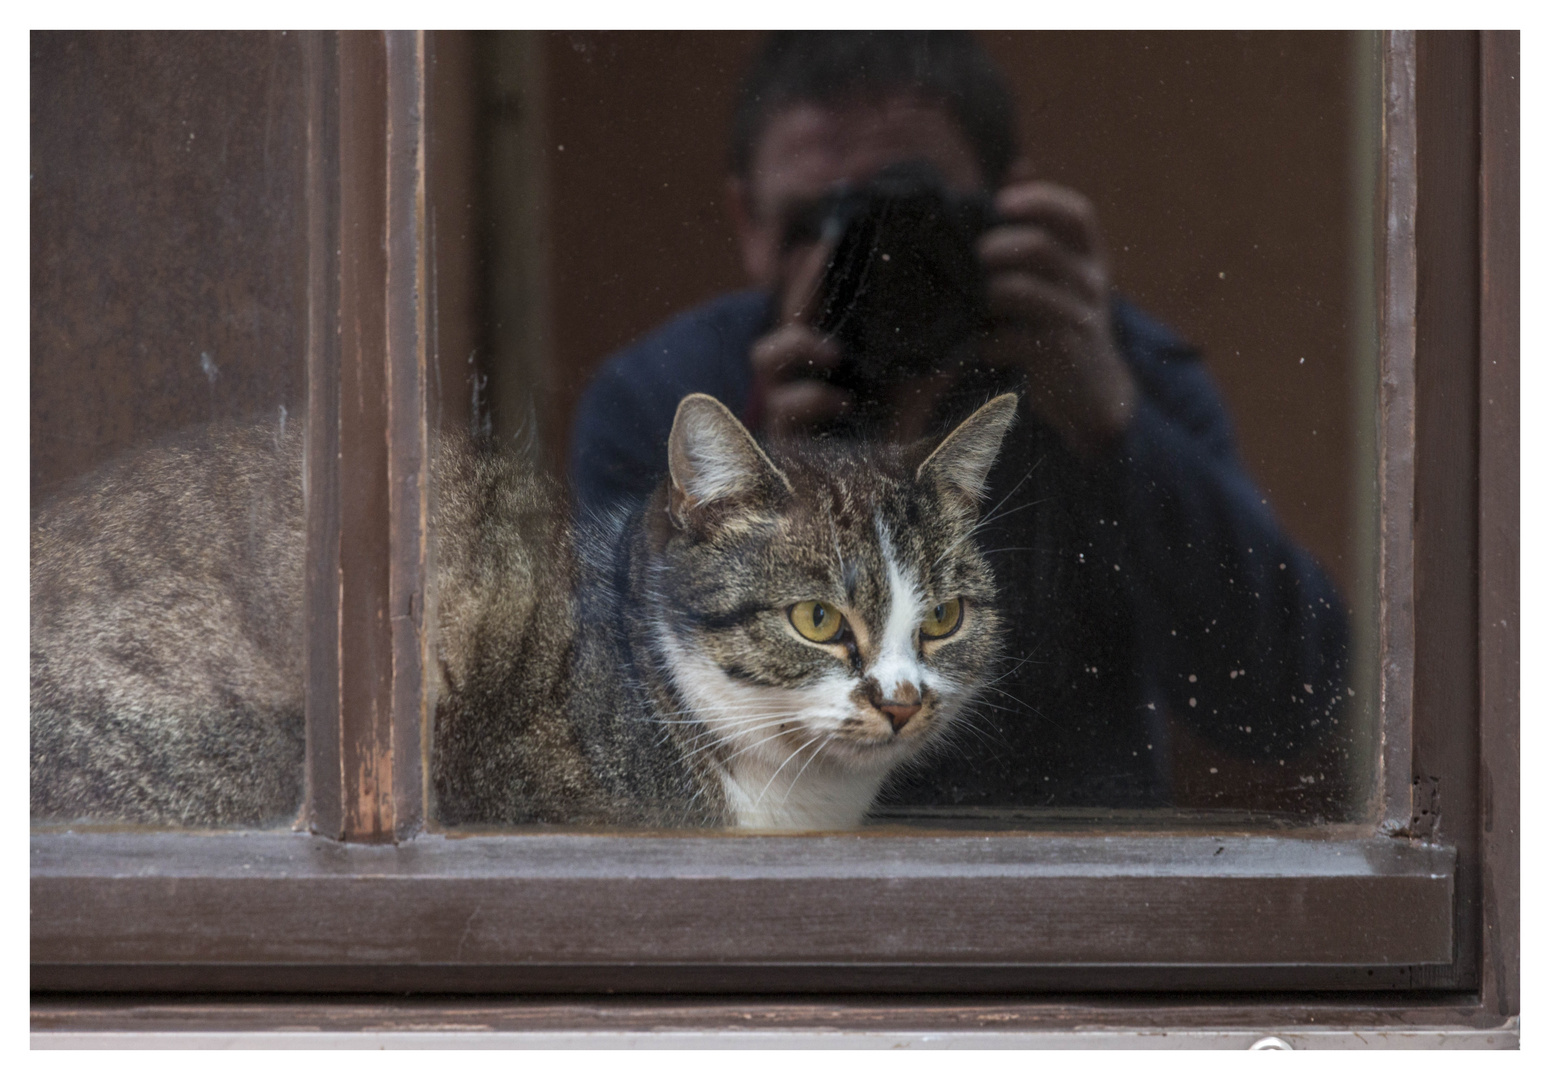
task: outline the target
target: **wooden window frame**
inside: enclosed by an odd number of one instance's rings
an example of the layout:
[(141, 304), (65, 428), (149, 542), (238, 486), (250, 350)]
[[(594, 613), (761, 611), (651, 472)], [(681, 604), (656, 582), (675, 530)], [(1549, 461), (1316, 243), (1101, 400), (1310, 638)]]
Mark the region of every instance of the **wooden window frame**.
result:
[[(438, 242), (436, 165), (437, 65), (456, 51), (453, 35), (312, 32), (306, 39), (309, 97), (308, 788), (304, 831), (292, 834), (37, 831), (32, 838), (31, 958), (36, 1018), (96, 1015), (69, 995), (106, 992), (654, 992), (990, 994), (1013, 1026), (1290, 1023), (1512, 1030), (1518, 1010), (1518, 34), (1394, 31), (1383, 36), (1385, 94), (1380, 202), (1381, 787), (1371, 823), (1253, 834), (1126, 823), (1121, 834), (1095, 826), (1057, 833), (779, 837), (549, 833), (453, 836), (425, 832), (427, 395), (437, 367), (438, 262), (460, 256), (455, 239)], [(788, 1002), (786, 1016), (876, 1026), (968, 1014), (958, 998), (834, 999), (821, 1006)], [(695, 1004), (705, 1026), (734, 1022), (747, 1003)], [(1208, 995), (1158, 1003), (1159, 990)]]

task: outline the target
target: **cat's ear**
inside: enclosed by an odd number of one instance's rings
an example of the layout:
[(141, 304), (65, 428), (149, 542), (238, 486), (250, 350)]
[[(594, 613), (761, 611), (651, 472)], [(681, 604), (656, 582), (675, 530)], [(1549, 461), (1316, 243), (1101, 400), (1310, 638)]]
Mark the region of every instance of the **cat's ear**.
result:
[(987, 477), (998, 455), (1004, 438), (1016, 417), (1017, 395), (1006, 393), (991, 400), (966, 419), (945, 438), (917, 469), (915, 478), (920, 482), (935, 482), (959, 497), (972, 512), (986, 492)]
[(680, 401), (667, 445), (670, 477), (669, 512), (680, 528), (703, 516), (708, 509), (753, 501), (776, 498), (793, 490), (787, 478), (770, 460), (744, 426), (722, 403), (707, 394), (691, 394)]

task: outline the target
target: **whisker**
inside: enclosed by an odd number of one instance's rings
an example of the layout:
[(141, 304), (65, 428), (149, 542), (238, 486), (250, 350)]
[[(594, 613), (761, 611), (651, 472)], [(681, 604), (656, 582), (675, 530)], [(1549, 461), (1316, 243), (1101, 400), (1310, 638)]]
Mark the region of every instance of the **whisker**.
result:
[(1018, 664), (980, 684), (982, 688), (992, 687), (1017, 674), (1025, 666), (1030, 663), (1048, 663), (1044, 662), (1034, 661), (1030, 658), (1022, 658), (1006, 657), (1005, 659), (1019, 659)]
[(1025, 712), (1013, 709), (982, 699), (976, 702), (977, 706), (991, 708), (1016, 715), (1025, 717), (1030, 714), (1034, 717), (1063, 732), (1070, 731), (1065, 726), (1053, 720), (1042, 711), (1030, 705), (1018, 698), (995, 687), (991, 686), (986, 688), (1003, 695), (1020, 706)]
[(952, 741), (960, 730), (975, 737), (991, 754), (993, 760), (1002, 760), (1004, 752), (1009, 755), (1016, 750), (995, 725), (976, 713), (971, 712), (966, 716), (962, 717), (950, 727), (946, 734), (947, 741)]
[(981, 699), (975, 703), (975, 708), (988, 708), (1018, 716), (1026, 715), (1022, 710), (1013, 708), (1003, 705)]
[(982, 524), (985, 520), (994, 520), (993, 516), (1021, 487), (1033, 474), (1042, 463), (1043, 458), (1039, 458), (1030, 468), (997, 503), (985, 517), (981, 519)]
[(773, 735), (769, 736), (737, 751), (725, 758), (723, 762), (729, 762), (744, 753), (763, 745), (768, 742), (781, 737), (783, 732), (778, 731)]
[(757, 730), (772, 723), (784, 722), (796, 718), (798, 714), (794, 712), (782, 712), (742, 718), (707, 717), (702, 726), (712, 732)]
[(1051, 497), (1033, 499), (1008, 509), (998, 514), (993, 512), (977, 522), (975, 528), (977, 530), (1014, 514), (1049, 501)]
[[(718, 715), (724, 716), (753, 710), (770, 708), (770, 704), (751, 704), (747, 705), (736, 705), (718, 706)], [(702, 710), (697, 707), (656, 714), (660, 717), (674, 717), (688, 715), (703, 715)], [(669, 722), (663, 720), (659, 722)]]
[[(790, 754), (772, 774), (769, 780), (754, 801), (758, 804), (762, 804), (765, 795), (780, 773), (802, 750), (825, 737), (829, 733), (822, 733), (800, 746)], [(788, 785), (788, 797), (790, 790)]]
[(749, 722), (776, 716), (795, 715), (788, 710), (780, 712), (770, 712), (748, 715), (719, 711), (714, 713), (700, 712), (696, 711), (694, 715), (687, 719), (663, 719), (655, 716), (637, 717), (639, 720), (667, 725), (679, 725), (724, 722)]
[(984, 529), (1000, 519), (1051, 500), (1048, 497), (1029, 501), (1011, 508), (999, 514), (994, 513), (980, 520), (961, 537), (944, 549), (933, 562), (933, 569), (939, 566), (943, 560), (963, 544), (974, 538)]
[(1034, 707), (1013, 694), (991, 683), (987, 683), (981, 688), (1001, 695), (1026, 709), (1032, 711)]
[(782, 806), (788, 800), (803, 773), (822, 752), (838, 733), (838, 731), (834, 731), (827, 734), (822, 744), (810, 754), (807, 760), (795, 776), (789, 785), (786, 793), (782, 800)]
[(699, 737), (689, 748), (692, 751), (708, 750), (740, 740), (744, 736), (773, 727), (784, 727), (791, 721), (787, 718), (768, 721), (753, 727), (727, 732), (709, 732)]

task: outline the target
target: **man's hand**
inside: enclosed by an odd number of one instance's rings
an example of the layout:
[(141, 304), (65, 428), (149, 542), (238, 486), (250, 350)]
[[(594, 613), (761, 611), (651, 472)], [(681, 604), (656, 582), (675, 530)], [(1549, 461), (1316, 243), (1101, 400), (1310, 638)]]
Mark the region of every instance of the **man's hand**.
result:
[(1027, 375), (1030, 406), (1079, 453), (1096, 450), (1123, 432), (1135, 411), (1137, 389), (1114, 340), (1110, 320), (1108, 273), (1094, 211), (1084, 196), (1051, 183), (1030, 181), (1011, 184), (999, 191), (994, 202), (1003, 222), (985, 233), (978, 244), (994, 327), (983, 352), (987, 363), (1023, 370)]
[(824, 380), (824, 376), (841, 361), (840, 347), (811, 326), (813, 303), (829, 253), (828, 245), (815, 244), (791, 253), (780, 297), (780, 321), (774, 330), (757, 340), (751, 348), (750, 358), (754, 383), (750, 415), (744, 417), (757, 432), (780, 436), (806, 435), (853, 407), (849, 395)]
[[(1108, 274), (1093, 207), (1081, 195), (1051, 183), (1028, 181), (1009, 184), (995, 196), (1002, 223), (985, 233), (978, 245), (994, 327), (983, 348), (985, 362), (1026, 373), (1030, 406), (1078, 452), (1092, 452), (1121, 434), (1134, 414), (1137, 389), (1112, 336)], [(782, 279), (779, 325), (753, 345), (750, 356), (754, 385), (747, 421), (760, 434), (807, 435), (856, 406), (849, 395), (824, 379), (842, 359), (838, 345), (812, 327), (813, 304), (830, 249), (823, 245), (809, 245), (790, 254)], [(952, 380), (938, 373), (905, 381), (893, 396), (889, 436), (902, 440), (917, 437), (925, 427), (936, 399)]]

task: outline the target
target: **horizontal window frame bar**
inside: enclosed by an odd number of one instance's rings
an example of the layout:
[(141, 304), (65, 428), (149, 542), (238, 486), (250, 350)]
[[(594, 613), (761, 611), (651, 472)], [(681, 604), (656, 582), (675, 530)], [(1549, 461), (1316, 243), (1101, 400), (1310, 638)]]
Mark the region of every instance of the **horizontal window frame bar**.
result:
[(1404, 840), (1207, 835), (865, 835), (761, 837), (546, 834), (425, 838), (393, 847), (349, 845), (300, 834), (64, 833), (32, 837), (32, 958), (34, 990), (314, 990), (787, 992), (849, 989), (1000, 992), (1119, 989), (1266, 990), (1406, 989), (1433, 985), (1453, 957), (1454, 851)]
[(30, 1012), (33, 1045), (116, 1046), (118, 1037), (149, 1039), (222, 1039), (221, 1046), (275, 1045), (288, 1034), (305, 1033), (321, 1047), (328, 1038), (382, 1037), (384, 1046), (410, 1046), (413, 1038), (433, 1034), (449, 1045), (521, 1048), (633, 1046), (636, 1040), (662, 1038), (651, 1047), (678, 1047), (675, 1037), (718, 1047), (799, 1046), (820, 1036), (836, 1049), (855, 1044), (845, 1040), (890, 1035), (920, 1046), (994, 1046), (996, 1039), (1018, 1040), (1016, 1048), (1082, 1048), (1077, 1039), (1091, 1036), (1107, 1047), (1134, 1037), (1142, 1048), (1207, 1044), (1227, 1047), (1226, 1033), (1244, 1034), (1239, 1049), (1267, 1035), (1283, 1038), (1296, 1049), (1335, 1048), (1340, 1037), (1352, 1040), (1351, 1048), (1513, 1048), (1520, 1026), (1463, 994), (1398, 995), (1353, 994), (1220, 996), (1167, 999), (1144, 995), (1011, 997), (990, 995), (738, 996), (717, 998), (650, 995), (485, 997), (420, 995), (137, 996), (34, 994)]
[(464, 1031), (451, 1030), (322, 1032), (318, 1031), (36, 1031), (30, 1037), (31, 1050), (518, 1050), (884, 1050), (913, 1049), (998, 1050), (1234, 1050), (1257, 1049), (1330, 1050), (1519, 1050), (1519, 1025), (1514, 1021), (1496, 1028), (1438, 1027), (1297, 1028), (1267, 1037), (1286, 1045), (1261, 1045), (1266, 1036), (1263, 1028), (1064, 1030), (978, 1030), (956, 1031), (894, 1029), (842, 1032), (825, 1028), (786, 1030), (749, 1030), (733, 1026), (700, 1030)]

